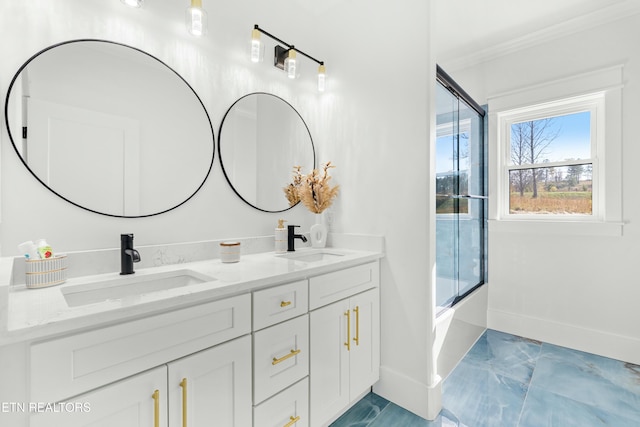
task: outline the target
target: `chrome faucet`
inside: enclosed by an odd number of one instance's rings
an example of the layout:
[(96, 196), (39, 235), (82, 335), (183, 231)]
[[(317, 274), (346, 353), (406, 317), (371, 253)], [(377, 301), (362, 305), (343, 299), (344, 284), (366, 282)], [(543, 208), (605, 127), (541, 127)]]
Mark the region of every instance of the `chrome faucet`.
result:
[(139, 252), (133, 248), (133, 242), (134, 234), (121, 234), (121, 275), (133, 274), (135, 273), (133, 263), (138, 262), (141, 260)]
[(287, 251), (295, 251), (295, 239), (298, 238), (302, 240), (303, 242), (307, 242), (307, 238), (304, 235), (300, 234), (295, 234), (295, 228), (300, 226), (296, 225), (288, 225), (288, 240), (287, 238), (288, 246)]

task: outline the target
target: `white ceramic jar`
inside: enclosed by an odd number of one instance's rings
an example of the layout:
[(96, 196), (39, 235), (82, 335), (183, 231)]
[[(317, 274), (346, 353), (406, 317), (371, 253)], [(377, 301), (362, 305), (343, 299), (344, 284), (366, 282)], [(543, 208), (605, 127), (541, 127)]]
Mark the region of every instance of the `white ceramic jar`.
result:
[(221, 262), (226, 263), (234, 263), (240, 261), (240, 250), (241, 246), (240, 242), (220, 242), (220, 256)]

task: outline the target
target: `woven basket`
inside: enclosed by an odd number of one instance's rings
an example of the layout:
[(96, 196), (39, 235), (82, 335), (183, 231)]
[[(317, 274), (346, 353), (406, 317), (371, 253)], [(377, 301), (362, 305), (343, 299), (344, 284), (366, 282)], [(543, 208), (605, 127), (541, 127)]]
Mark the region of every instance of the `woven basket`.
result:
[(67, 258), (65, 254), (48, 259), (38, 260), (25, 260), (25, 267), (26, 275), (25, 282), (27, 288), (39, 288), (61, 284), (65, 282), (67, 277)]

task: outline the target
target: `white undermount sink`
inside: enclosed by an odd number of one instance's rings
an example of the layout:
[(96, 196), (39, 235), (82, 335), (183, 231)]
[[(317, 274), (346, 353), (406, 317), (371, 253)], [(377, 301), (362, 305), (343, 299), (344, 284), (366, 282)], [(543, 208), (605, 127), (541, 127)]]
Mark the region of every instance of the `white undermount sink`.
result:
[(69, 307), (80, 306), (110, 300), (115, 300), (145, 295), (155, 292), (172, 289), (215, 280), (217, 279), (186, 269), (174, 271), (135, 275), (128, 275), (110, 279), (62, 288), (62, 292)]
[(306, 262), (316, 262), (329, 260), (344, 256), (344, 254), (339, 252), (326, 249), (320, 250), (303, 250), (299, 252), (293, 252), (281, 255), (279, 256), (281, 257), (297, 261)]

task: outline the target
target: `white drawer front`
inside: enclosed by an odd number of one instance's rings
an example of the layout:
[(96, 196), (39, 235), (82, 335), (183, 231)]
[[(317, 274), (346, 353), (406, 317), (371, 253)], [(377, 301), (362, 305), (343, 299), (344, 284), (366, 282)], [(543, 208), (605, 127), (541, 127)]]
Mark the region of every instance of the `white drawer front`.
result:
[(326, 274), (311, 278), (309, 286), (310, 290), (309, 304), (311, 310), (351, 296), (357, 293), (379, 286), (379, 262), (374, 262)]
[(253, 329), (258, 330), (303, 314), (308, 311), (308, 282), (305, 280), (300, 281), (254, 292), (253, 297)]
[(54, 402), (92, 389), (226, 341), (250, 332), (251, 301), (249, 293), (172, 312), (82, 333), (33, 345), (31, 349), (31, 399), (35, 401)]
[(254, 333), (254, 404), (261, 402), (288, 386), (308, 375), (309, 365), (309, 350), (308, 315), (302, 316)]
[(286, 426), (295, 427), (309, 427), (309, 422), (308, 377), (299, 382), (266, 401), (254, 408), (254, 427), (282, 427)]

